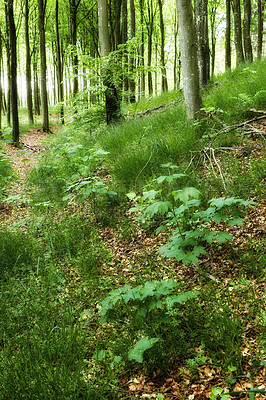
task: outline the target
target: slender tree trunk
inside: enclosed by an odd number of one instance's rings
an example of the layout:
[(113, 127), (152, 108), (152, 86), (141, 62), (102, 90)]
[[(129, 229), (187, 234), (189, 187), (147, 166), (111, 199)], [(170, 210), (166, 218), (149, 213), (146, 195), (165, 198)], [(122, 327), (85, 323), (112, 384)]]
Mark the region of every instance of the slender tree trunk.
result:
[(245, 61), (252, 62), (253, 60), (253, 55), (251, 39), (251, 34), (250, 30), (251, 24), (251, 0), (244, 0), (243, 2), (244, 6), (244, 10), (243, 29), (244, 49), (245, 53)]
[(145, 67), (144, 56), (145, 52), (144, 37), (144, 0), (139, 0), (140, 10), (140, 22), (141, 36), (140, 55), (140, 67), (141, 71), (140, 84), (140, 93), (141, 97), (144, 97), (145, 95), (145, 73), (144, 69)]
[(241, 15), (241, 11), (240, 0), (232, 0), (233, 11), (234, 17), (234, 35), (235, 39), (236, 59), (236, 64), (237, 66), (244, 62), (244, 57), (242, 39), (242, 32)]
[(111, 50), (111, 46), (110, 41), (108, 25), (108, 17), (107, 0), (98, 0), (98, 25), (99, 33), (100, 53), (103, 60), (102, 74), (104, 86), (106, 87), (105, 92), (106, 116), (107, 124), (117, 121), (120, 117), (120, 103), (118, 94), (114, 83), (111, 69), (107, 67), (106, 58), (109, 54)]
[[(128, 39), (128, 22), (127, 24), (128, 13), (127, 0), (122, 0), (122, 44), (126, 44), (126, 43)], [(123, 71), (125, 71), (123, 78), (124, 96), (128, 99), (129, 84), (128, 73), (128, 52), (126, 48), (124, 47), (122, 58), (124, 59), (122, 60), (123, 66)]]
[(186, 107), (188, 119), (196, 119), (202, 106), (202, 103), (199, 86), (199, 76), (197, 54), (197, 46), (196, 35), (194, 26), (192, 6), (191, 0), (177, 0), (177, 8), (179, 19), (179, 35), (181, 54), (183, 77), (183, 84)]
[(257, 37), (257, 56), (258, 60), (261, 60), (262, 54), (263, 35), (263, 13), (265, 5), (265, 0), (257, 0), (257, 8), (258, 18)]
[(165, 57), (165, 49), (164, 51), (165, 43), (165, 32), (163, 16), (163, 5), (162, 0), (158, 0), (159, 9), (160, 21), (160, 25), (161, 45), (161, 51), (160, 55), (162, 72), (162, 91), (164, 92), (168, 91), (168, 86), (166, 70)]
[(44, 24), (45, 12), (45, 8), (43, 0), (38, 0), (38, 9), (39, 13), (38, 20), (39, 31), (40, 43), (40, 49), (41, 71), (41, 89), (42, 103), (43, 125), (43, 129), (45, 132), (49, 132), (49, 121), (48, 106), (47, 83), (46, 74), (47, 70), (46, 65), (46, 59), (45, 36), (45, 31)]
[[(135, 56), (134, 51), (135, 50), (131, 49), (129, 57), (129, 72), (130, 74), (129, 79), (130, 103), (134, 103), (136, 99), (136, 95), (135, 93), (136, 89), (136, 85), (134, 76), (133, 76), (135, 68)], [(134, 0), (130, 0), (130, 37), (131, 41), (135, 36), (136, 34), (136, 25), (135, 8), (135, 4)]]
[(70, 20), (71, 40), (73, 56), (72, 62), (73, 72), (73, 95), (76, 96), (78, 92), (78, 64), (77, 43), (77, 12), (80, 2), (80, 0), (70, 0)]
[(198, 46), (198, 52), (199, 72), (200, 86), (205, 86), (208, 82), (210, 78), (210, 55), (208, 33), (208, 0), (195, 0), (195, 8), (196, 26)]
[(226, 70), (230, 70), (231, 68), (231, 0), (226, 0), (226, 21), (225, 40), (225, 68)]
[(32, 90), (31, 75), (31, 58), (30, 51), (29, 30), (29, 4), (28, 0), (25, 0), (25, 35), (26, 57), (26, 79), (27, 97), (27, 101), (28, 117), (29, 123), (33, 123), (34, 122), (33, 113)]
[(13, 143), (17, 146), (19, 145), (19, 124), (18, 109), (17, 86), (17, 60), (16, 37), (16, 30), (14, 20), (13, 4), (13, 0), (8, 0), (7, 7), (8, 14), (9, 30), (9, 35), (11, 54), (11, 95), (12, 117), (12, 121), (13, 131), (12, 135), (13, 139)]
[(147, 28), (148, 34), (148, 53), (147, 57), (148, 57), (147, 63), (148, 69), (148, 88), (150, 97), (153, 93), (153, 85), (151, 68), (152, 56), (152, 44), (154, 25), (154, 15), (153, 4), (153, 0), (150, 0), (147, 4), (148, 10), (147, 8), (148, 14)]
[(63, 72), (61, 60), (61, 48), (60, 44), (59, 25), (59, 5), (58, 0), (56, 0), (55, 16), (56, 24), (56, 51), (57, 69), (57, 73), (58, 93), (58, 98), (60, 103), (60, 119), (62, 124), (64, 124), (64, 103), (63, 105), (64, 98), (63, 77)]
[(2, 122), (2, 116), (3, 102), (3, 98), (2, 81), (2, 58), (3, 54), (2, 45), (2, 33), (0, 28), (0, 134), (1, 136)]
[(6, 49), (7, 69), (7, 92), (6, 109), (7, 125), (10, 126), (11, 124), (11, 57), (10, 42), (9, 38), (10, 36), (9, 29), (8, 12), (7, 7), (7, 3), (5, 3), (5, 7), (6, 27)]

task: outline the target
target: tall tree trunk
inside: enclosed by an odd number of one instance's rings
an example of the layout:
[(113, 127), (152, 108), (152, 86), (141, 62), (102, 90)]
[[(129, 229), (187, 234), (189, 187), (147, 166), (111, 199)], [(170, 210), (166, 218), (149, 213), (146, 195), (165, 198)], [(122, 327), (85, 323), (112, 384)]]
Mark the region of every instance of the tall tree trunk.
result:
[(211, 74), (213, 77), (215, 68), (216, 46), (216, 31), (215, 33), (216, 27), (216, 16), (218, 4), (219, 3), (215, 2), (211, 4), (210, 15), (210, 19), (211, 39)]
[(231, 68), (231, 0), (226, 0), (226, 21), (225, 40), (225, 68), (226, 70), (230, 70)]
[(258, 18), (257, 37), (257, 57), (260, 61), (261, 60), (262, 54), (263, 34), (263, 15), (265, 4), (265, 0), (257, 0), (257, 8)]
[(6, 111), (7, 125), (10, 126), (11, 124), (11, 57), (10, 42), (9, 38), (10, 36), (9, 29), (8, 12), (7, 7), (7, 3), (5, 3), (5, 7), (6, 27), (6, 49), (7, 69), (7, 94), (6, 107)]
[(160, 26), (161, 44), (161, 48), (160, 57), (161, 65), (162, 79), (162, 83), (161, 88), (162, 86), (162, 91), (164, 92), (168, 91), (168, 85), (166, 72), (165, 55), (165, 49), (164, 51), (165, 43), (165, 32), (163, 16), (163, 5), (162, 0), (158, 0), (159, 9), (160, 21)]
[(58, 0), (56, 0), (55, 16), (56, 26), (56, 51), (57, 69), (57, 73), (58, 93), (58, 97), (60, 104), (60, 119), (62, 124), (64, 124), (64, 103), (63, 105), (64, 98), (63, 77), (63, 70), (61, 60), (61, 48), (60, 44), (59, 25), (59, 5)]
[(242, 34), (241, 13), (241, 9), (240, 0), (232, 0), (233, 11), (234, 17), (234, 35), (235, 39), (236, 59), (236, 64), (237, 66), (244, 62), (244, 57), (242, 39)]
[(0, 134), (1, 136), (2, 122), (2, 116), (3, 102), (3, 98), (2, 81), (2, 58), (3, 54), (2, 45), (2, 33), (0, 28)]
[(208, 33), (208, 0), (195, 0), (195, 10), (196, 26), (198, 46), (198, 52), (199, 74), (200, 86), (205, 86), (208, 82), (210, 78), (210, 55)]
[(187, 115), (188, 119), (196, 119), (202, 106), (202, 103), (199, 86), (199, 76), (197, 54), (197, 47), (196, 36), (193, 18), (192, 4), (190, 0), (177, 0), (177, 8), (179, 19), (179, 35), (181, 54), (183, 77), (183, 84), (186, 107)]
[[(127, 24), (128, 13), (127, 0), (122, 0), (122, 44), (126, 44), (126, 43), (128, 39), (128, 22)], [(123, 71), (125, 71), (125, 73), (123, 77), (123, 81), (124, 93), (125, 97), (128, 98), (129, 83), (128, 74), (128, 52), (126, 48), (127, 47), (124, 47), (123, 54)]]
[[(130, 100), (131, 103), (134, 103), (136, 99), (135, 90), (136, 92), (136, 87), (135, 80), (133, 76), (134, 71), (135, 67), (135, 59), (134, 52), (132, 49), (130, 53), (129, 64), (130, 77), (129, 80)], [(130, 38), (131, 40), (135, 37), (136, 33), (136, 27), (135, 8), (135, 4), (134, 0), (130, 0)]]
[(141, 71), (140, 82), (140, 96), (143, 97), (145, 96), (145, 73), (144, 69), (145, 65), (144, 58), (145, 51), (144, 38), (144, 0), (139, 0), (140, 10), (140, 22), (141, 36), (140, 55), (140, 67)]
[(244, 47), (245, 57), (245, 61), (252, 62), (253, 60), (253, 56), (251, 40), (251, 34), (250, 30), (251, 22), (251, 0), (244, 0), (243, 2), (244, 6), (244, 10), (243, 29)]
[(8, 0), (7, 7), (8, 14), (9, 30), (9, 35), (11, 54), (11, 95), (12, 117), (12, 124), (13, 130), (12, 134), (13, 142), (17, 147), (19, 144), (19, 119), (18, 114), (17, 81), (17, 62), (16, 35), (16, 31), (14, 19), (13, 4), (13, 0)]
[(45, 36), (45, 30), (44, 26), (45, 12), (45, 8), (43, 0), (38, 0), (38, 9), (39, 13), (38, 18), (39, 33), (40, 41), (40, 50), (41, 72), (41, 87), (42, 105), (43, 125), (43, 129), (45, 132), (49, 132), (49, 124), (48, 101), (47, 88), (46, 69), (47, 71), (46, 64), (46, 59)]
[(26, 57), (26, 77), (27, 99), (27, 103), (28, 117), (29, 123), (33, 123), (34, 122), (33, 113), (32, 90), (31, 75), (31, 58), (30, 51), (29, 30), (29, 4), (28, 0), (25, 0), (25, 35)]
[(107, 124), (117, 121), (120, 117), (120, 103), (118, 94), (115, 85), (113, 81), (113, 75), (111, 69), (107, 66), (106, 57), (109, 55), (111, 48), (108, 25), (108, 17), (107, 0), (98, 0), (98, 26), (99, 32), (100, 54), (103, 59), (102, 73), (104, 86), (105, 86), (105, 96), (106, 114), (106, 118)]
[(147, 63), (148, 69), (148, 88), (150, 97), (153, 93), (153, 85), (151, 68), (152, 54), (152, 44), (154, 25), (154, 15), (153, 4), (153, 0), (151, 0), (147, 2), (148, 19), (146, 25), (147, 25), (148, 37), (148, 53), (147, 57), (148, 57)]
[(73, 95), (76, 96), (78, 92), (78, 64), (77, 43), (77, 12), (80, 2), (80, 0), (69, 0), (70, 6), (70, 29), (72, 49), (73, 55), (72, 54), (73, 80)]

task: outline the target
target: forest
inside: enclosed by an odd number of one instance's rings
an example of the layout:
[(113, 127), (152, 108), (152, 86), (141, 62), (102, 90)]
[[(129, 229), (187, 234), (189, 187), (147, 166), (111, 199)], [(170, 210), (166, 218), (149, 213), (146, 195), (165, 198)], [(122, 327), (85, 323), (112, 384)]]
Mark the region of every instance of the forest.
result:
[(0, 400), (70, 400), (75, 399), (98, 400), (197, 400), (264, 399), (266, 394), (265, 277), (266, 81), (265, 0), (0, 0)]

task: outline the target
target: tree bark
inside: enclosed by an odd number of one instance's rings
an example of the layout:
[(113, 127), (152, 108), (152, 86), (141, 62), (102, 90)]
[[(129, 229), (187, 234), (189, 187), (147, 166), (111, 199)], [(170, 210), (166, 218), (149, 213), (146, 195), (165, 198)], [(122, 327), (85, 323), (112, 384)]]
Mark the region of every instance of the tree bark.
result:
[(151, 0), (147, 2), (148, 19), (146, 24), (148, 33), (148, 53), (147, 57), (148, 75), (148, 88), (150, 97), (153, 93), (153, 85), (151, 68), (152, 52), (152, 44), (154, 25), (154, 15), (153, 4), (153, 0)]
[(160, 31), (161, 45), (160, 58), (161, 66), (162, 78), (161, 87), (163, 92), (169, 91), (168, 90), (168, 84), (166, 71), (165, 56), (165, 52), (164, 48), (165, 46), (165, 32), (163, 16), (163, 5), (162, 0), (158, 0), (159, 9), (160, 21)]
[(183, 79), (183, 84), (186, 107), (187, 115), (188, 119), (196, 119), (202, 106), (202, 103), (199, 86), (199, 78), (197, 54), (197, 47), (196, 36), (193, 18), (192, 4), (190, 0), (177, 0), (177, 8), (179, 19), (179, 36), (181, 52)]
[(73, 95), (76, 96), (78, 92), (79, 88), (78, 87), (78, 64), (77, 43), (77, 12), (80, 2), (80, 0), (69, 0), (70, 10), (70, 32), (71, 38), (72, 52), (72, 56), (73, 78)]
[(205, 86), (208, 82), (210, 78), (210, 55), (208, 33), (208, 0), (195, 0), (195, 11), (196, 25), (198, 48), (199, 76), (200, 86)]
[(2, 37), (1, 28), (0, 31), (0, 133), (1, 135), (2, 125), (2, 116), (3, 102), (3, 98), (2, 81), (2, 58), (3, 54), (2, 45)]
[(234, 17), (234, 35), (235, 39), (236, 59), (236, 64), (237, 66), (243, 63), (244, 61), (243, 45), (242, 40), (242, 32), (241, 15), (241, 11), (240, 0), (232, 0), (233, 11)]
[(56, 0), (55, 16), (56, 28), (56, 51), (57, 69), (57, 73), (58, 93), (58, 99), (61, 104), (60, 105), (60, 120), (63, 125), (64, 123), (64, 103), (63, 105), (64, 97), (63, 76), (63, 72), (61, 60), (61, 48), (60, 44), (59, 25), (59, 7), (58, 0)]
[(141, 70), (140, 83), (140, 97), (144, 97), (145, 95), (145, 73), (144, 69), (145, 65), (144, 58), (145, 51), (144, 38), (144, 0), (139, 0), (140, 10), (140, 22), (141, 36), (140, 55), (140, 66)]
[(45, 6), (43, 0), (38, 0), (38, 9), (39, 13), (38, 18), (39, 33), (40, 41), (40, 49), (41, 71), (41, 90), (42, 104), (43, 126), (43, 131), (49, 132), (49, 123), (48, 102), (47, 88), (46, 69), (47, 71), (46, 64), (46, 59), (45, 36), (45, 30), (44, 26), (45, 12)]
[(251, 34), (250, 30), (251, 24), (251, 0), (244, 0), (243, 2), (244, 6), (244, 10), (243, 29), (244, 47), (245, 57), (245, 61), (250, 62), (254, 61), (253, 60), (253, 55), (251, 39)]
[(14, 19), (13, 4), (13, 0), (8, 0), (7, 6), (9, 27), (9, 33), (11, 56), (11, 96), (12, 118), (12, 126), (13, 130), (12, 134), (13, 142), (18, 148), (19, 142), (19, 124), (18, 109), (17, 86), (17, 60), (16, 29)]
[(113, 75), (111, 70), (108, 66), (106, 62), (106, 58), (109, 54), (111, 49), (109, 33), (108, 24), (108, 17), (107, 0), (98, 0), (98, 24), (99, 34), (100, 54), (103, 60), (102, 72), (103, 82), (105, 89), (105, 95), (106, 117), (107, 124), (117, 121), (120, 117), (120, 103), (118, 93), (115, 85), (113, 81)]
[(226, 0), (226, 21), (225, 40), (225, 68), (226, 70), (230, 70), (231, 68), (231, 0)]
[(34, 122), (33, 113), (32, 90), (31, 75), (31, 58), (30, 51), (29, 30), (29, 4), (28, 0), (25, 0), (25, 36), (26, 58), (26, 77), (27, 99), (27, 103), (28, 117), (29, 123), (33, 123)]
[(262, 54), (263, 35), (263, 13), (265, 5), (265, 0), (258, 0), (257, 3), (258, 22), (257, 33), (257, 56), (258, 60), (261, 60)]
[(7, 94), (6, 107), (6, 111), (7, 125), (10, 126), (11, 124), (11, 57), (10, 42), (9, 38), (10, 36), (9, 29), (8, 12), (7, 7), (7, 3), (5, 3), (5, 8), (6, 28), (6, 46), (7, 76)]
[[(135, 67), (135, 61), (134, 52), (132, 49), (130, 53), (129, 64), (129, 68), (130, 76), (129, 81), (130, 99), (130, 103), (134, 103), (136, 99), (135, 90), (136, 92), (136, 87), (135, 80), (133, 75)], [(130, 0), (130, 38), (131, 40), (135, 37), (136, 33), (136, 25), (135, 8), (135, 4), (134, 0)]]

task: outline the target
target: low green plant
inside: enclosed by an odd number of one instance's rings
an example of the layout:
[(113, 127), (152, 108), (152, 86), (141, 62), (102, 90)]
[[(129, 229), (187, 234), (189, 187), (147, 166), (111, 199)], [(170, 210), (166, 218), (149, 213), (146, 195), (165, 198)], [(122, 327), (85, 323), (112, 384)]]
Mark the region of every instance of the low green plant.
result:
[(3, 199), (5, 191), (6, 185), (11, 182), (12, 176), (12, 167), (11, 167), (9, 158), (3, 153), (2, 153), (0, 149), (0, 202), (1, 204), (1, 199)]
[[(172, 279), (167, 280), (156, 281), (148, 281), (133, 288), (128, 285), (126, 285), (110, 292), (108, 296), (101, 302), (101, 307), (99, 313), (100, 319), (102, 323), (109, 321), (120, 321), (124, 318), (124, 324), (128, 324), (132, 334), (134, 335), (134, 339), (141, 337), (130, 350), (127, 356), (128, 360), (133, 360), (139, 363), (143, 363), (144, 359), (144, 353), (153, 347), (157, 342), (162, 341), (169, 342), (169, 329), (162, 329), (166, 326), (169, 328), (171, 317), (169, 311), (180, 306), (190, 299), (197, 298), (198, 291), (190, 291), (179, 293), (177, 291), (179, 284)], [(159, 349), (156, 352), (158, 357)]]
[(38, 257), (41, 253), (39, 245), (37, 241), (32, 237), (24, 233), (20, 232), (14, 232), (7, 229), (2, 229), (0, 232), (0, 279), (7, 273), (15, 272), (22, 269), (26, 267), (32, 267), (37, 264)]
[[(161, 189), (156, 190), (152, 189), (138, 196), (134, 192), (127, 195), (132, 201), (133, 198), (136, 203), (129, 211), (137, 212), (141, 212), (141, 221), (148, 222), (159, 216), (160, 223), (155, 232), (160, 233), (171, 227), (172, 237), (168, 243), (161, 248), (159, 252), (163, 255), (170, 258), (174, 258), (186, 264), (197, 264), (199, 260), (199, 256), (206, 253), (206, 246), (215, 243), (223, 243), (232, 237), (226, 230), (221, 231), (215, 230), (214, 225), (220, 223), (232, 226), (236, 225), (243, 226), (243, 208), (257, 204), (255, 202), (232, 197), (228, 198), (223, 197), (209, 200), (209, 206), (206, 210), (201, 210), (200, 191), (194, 187), (187, 187), (178, 190), (170, 190), (168, 193)], [(161, 176), (153, 181), (159, 186), (165, 182), (172, 184), (174, 181), (184, 177), (184, 174), (173, 173)]]

